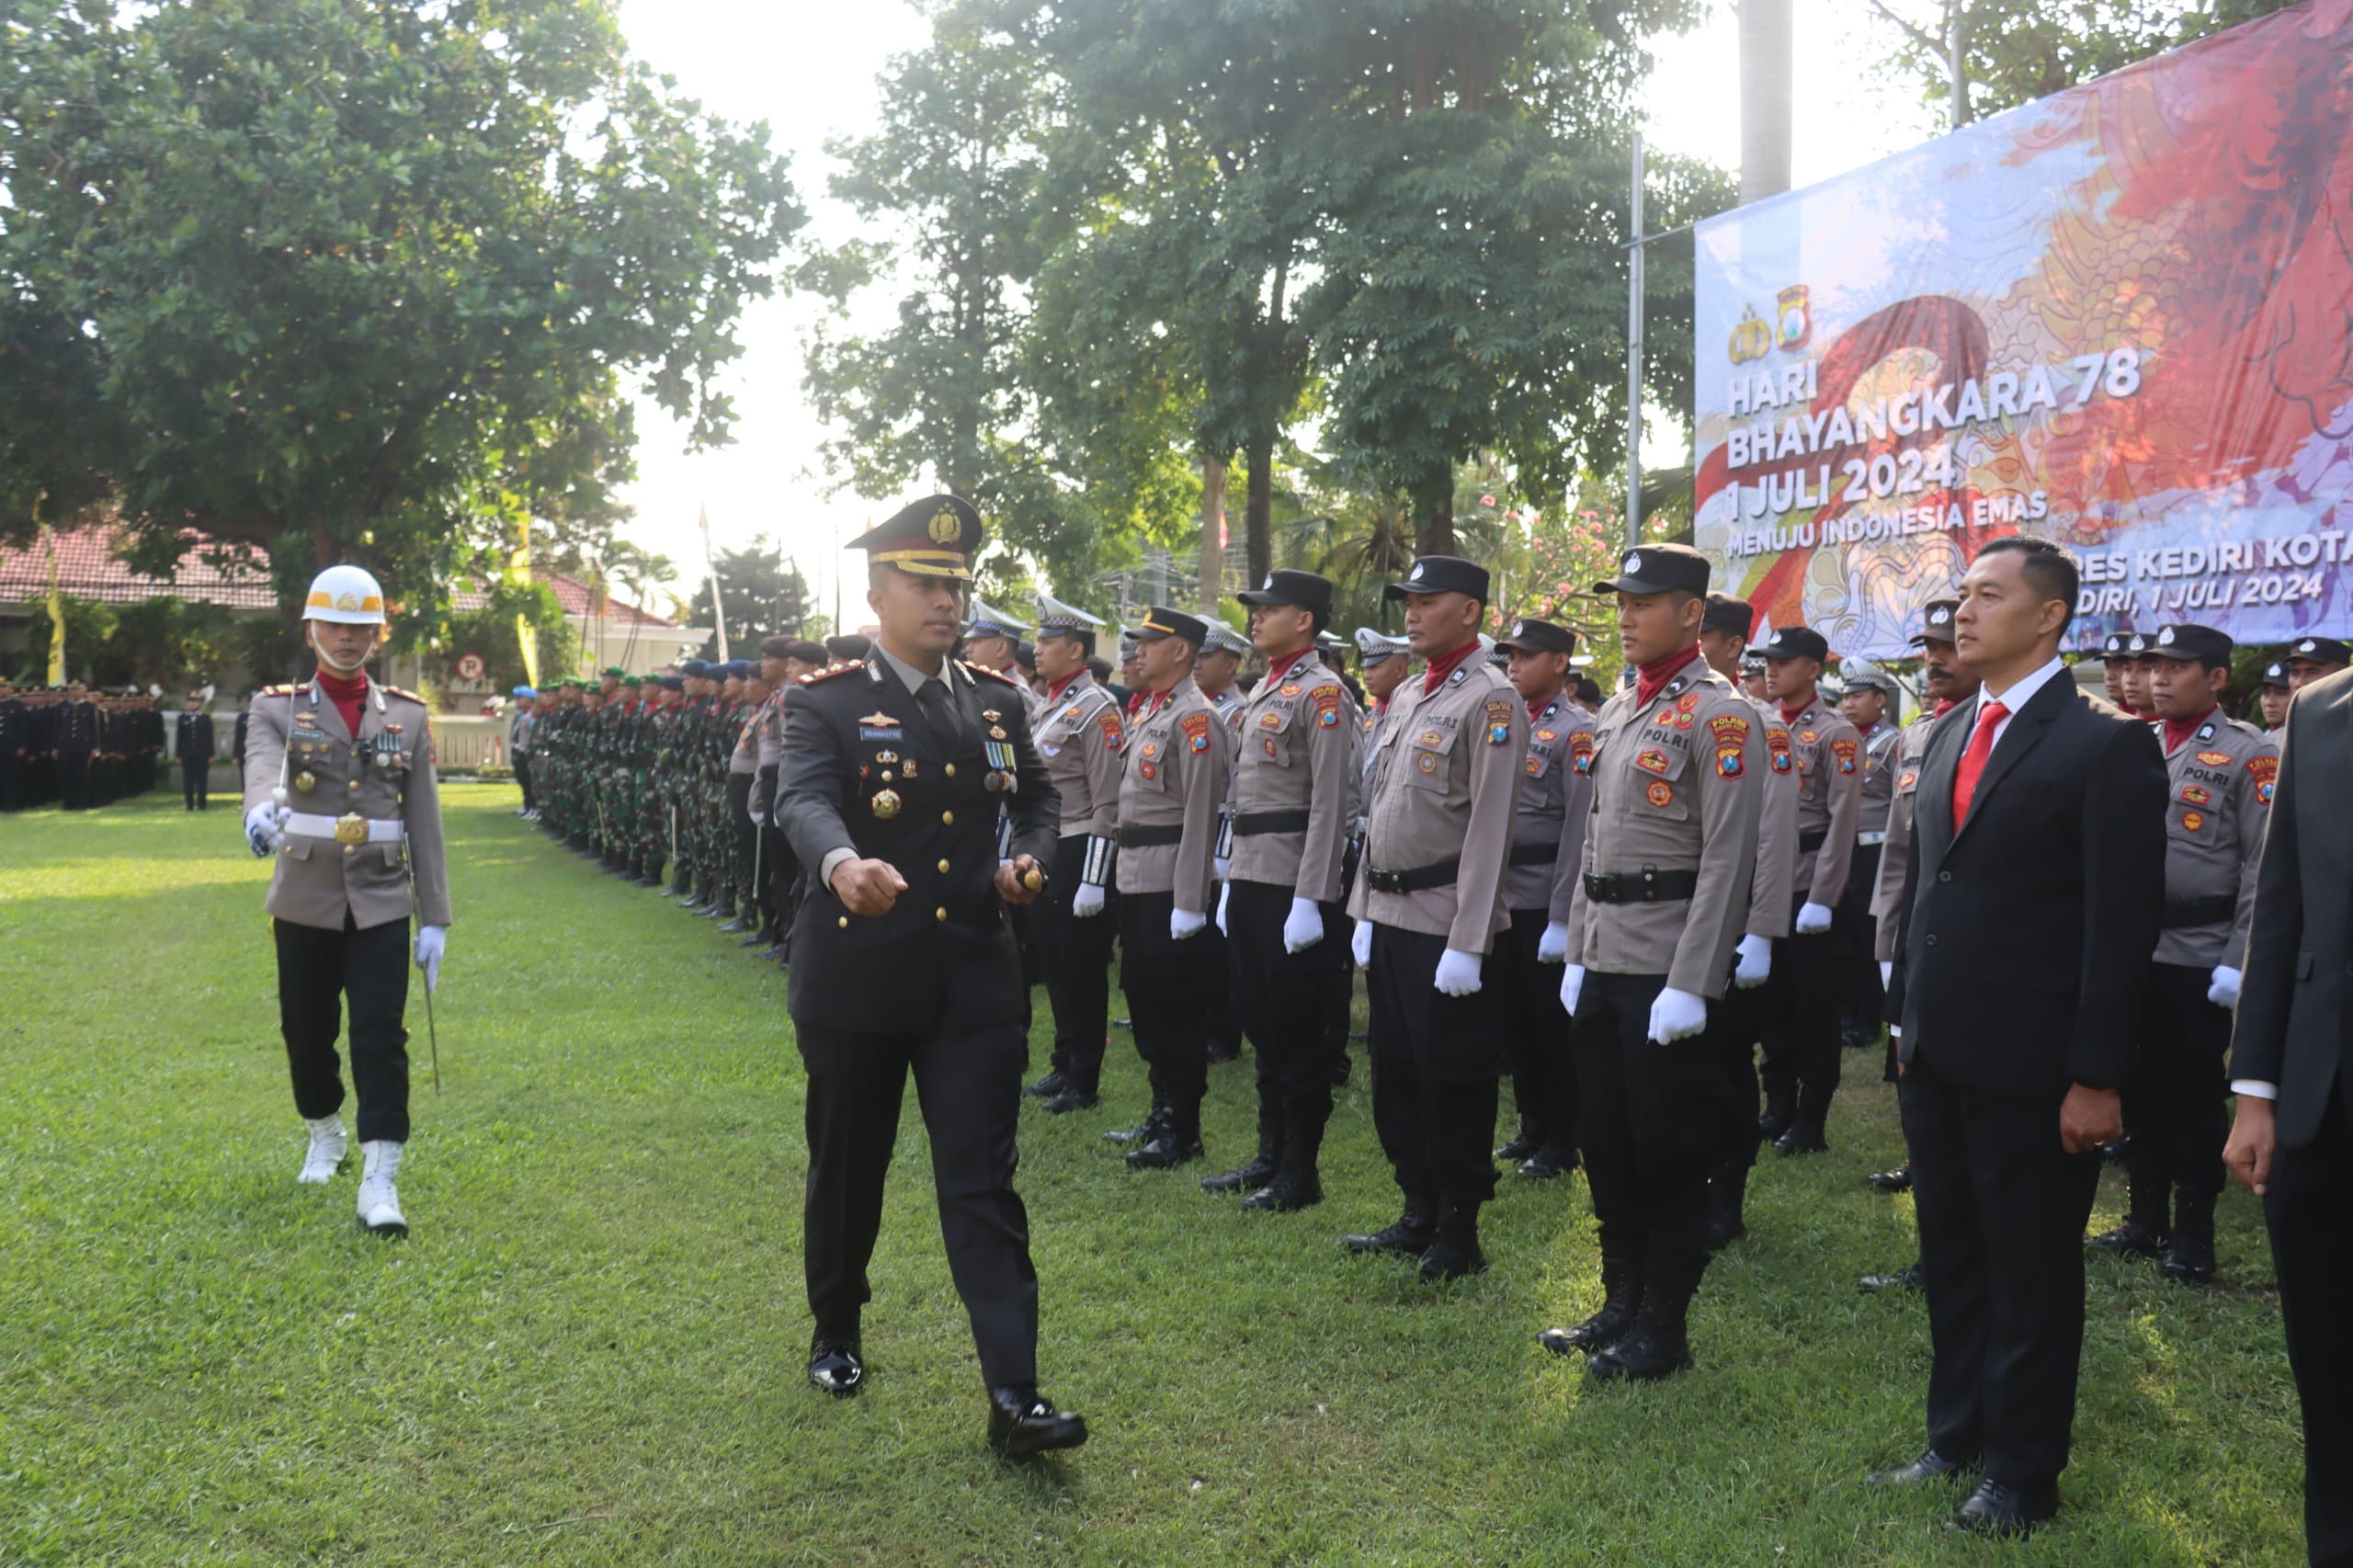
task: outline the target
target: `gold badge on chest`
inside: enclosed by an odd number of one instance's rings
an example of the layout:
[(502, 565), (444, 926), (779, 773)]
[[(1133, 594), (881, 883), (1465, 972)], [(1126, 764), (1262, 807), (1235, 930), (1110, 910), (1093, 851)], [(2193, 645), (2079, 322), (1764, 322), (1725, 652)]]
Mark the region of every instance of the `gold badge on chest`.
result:
[(875, 818), (887, 821), (893, 819), (899, 814), (903, 804), (901, 798), (894, 790), (885, 789), (877, 792), (870, 800), (870, 808)]

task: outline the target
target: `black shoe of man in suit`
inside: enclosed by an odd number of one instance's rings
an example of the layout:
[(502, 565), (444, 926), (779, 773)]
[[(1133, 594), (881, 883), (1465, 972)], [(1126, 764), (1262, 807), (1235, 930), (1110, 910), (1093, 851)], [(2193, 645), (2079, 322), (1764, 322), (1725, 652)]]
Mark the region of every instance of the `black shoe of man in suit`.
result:
[(987, 1443), (1000, 1456), (1012, 1460), (1025, 1460), (1048, 1451), (1077, 1448), (1086, 1442), (1089, 1432), (1083, 1417), (1058, 1410), (1038, 1390), (1034, 1382), (991, 1390)]
[(814, 1389), (840, 1400), (854, 1396), (861, 1391), (865, 1373), (858, 1340), (854, 1336), (819, 1335), (813, 1340), (807, 1369), (808, 1381)]
[(1896, 1469), (1869, 1473), (1865, 1483), (1876, 1486), (1906, 1485), (1957, 1479), (1970, 1467), (1949, 1459), (1929, 1449), (1910, 1463)]
[(1980, 1483), (1949, 1521), (1949, 1528), (1959, 1531), (2001, 1538), (2020, 1538), (2030, 1533), (2035, 1525), (2053, 1518), (2058, 1511), (2058, 1495), (2055, 1483), (2034, 1487), (2012, 1487), (1987, 1480)]

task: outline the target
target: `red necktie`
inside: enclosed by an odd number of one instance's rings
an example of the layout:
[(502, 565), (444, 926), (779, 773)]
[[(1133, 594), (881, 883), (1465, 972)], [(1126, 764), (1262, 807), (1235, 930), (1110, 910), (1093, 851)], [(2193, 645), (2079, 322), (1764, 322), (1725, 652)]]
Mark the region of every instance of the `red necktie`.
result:
[(1995, 732), (2001, 722), (2009, 716), (2009, 710), (1999, 701), (1988, 701), (1981, 710), (1976, 728), (1961, 761), (1955, 778), (1953, 801), (1953, 829), (1957, 835), (1964, 822), (1977, 784), (1994, 746)]

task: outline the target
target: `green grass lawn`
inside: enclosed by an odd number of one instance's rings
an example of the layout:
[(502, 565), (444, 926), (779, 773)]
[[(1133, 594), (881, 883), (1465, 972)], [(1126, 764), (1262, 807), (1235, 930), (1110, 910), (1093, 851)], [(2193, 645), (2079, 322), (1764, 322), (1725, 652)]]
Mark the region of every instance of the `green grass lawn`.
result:
[[(1919, 1301), (1859, 1297), (1854, 1278), (1912, 1256), (1909, 1201), (1874, 1198), (1860, 1178), (1901, 1152), (1876, 1055), (1852, 1054), (1826, 1156), (1759, 1168), (1749, 1238), (1712, 1268), (1693, 1319), (1699, 1372), (1654, 1389), (1599, 1390), (1533, 1336), (1598, 1304), (1591, 1217), (1583, 1179), (1506, 1186), (1488, 1217), (1489, 1275), (1431, 1290), (1401, 1263), (1345, 1256), (1336, 1236), (1394, 1216), (1360, 1063), (1326, 1144), (1326, 1204), (1298, 1216), (1247, 1216), (1195, 1180), (1245, 1155), (1253, 1124), (1247, 1061), (1213, 1070), (1207, 1166), (1139, 1176), (1096, 1133), (1142, 1112), (1144, 1079), (1124, 1032), (1114, 1040), (1103, 1111), (1056, 1120), (1028, 1108), (1022, 1176), (1043, 1292), (1044, 1388), (1091, 1420), (1093, 1442), (1060, 1462), (1007, 1468), (983, 1449), (979, 1374), (939, 1247), (920, 1124), (909, 1096), (866, 1323), (870, 1389), (838, 1404), (804, 1387), (798, 1208), (805, 1145), (783, 977), (700, 922), (561, 851), (513, 815), (510, 788), (451, 786), (445, 794), (456, 917), (438, 1007), (444, 1093), (429, 1089), (421, 991), (412, 991), (416, 1125), (401, 1193), (415, 1231), (404, 1244), (370, 1240), (353, 1221), (357, 1157), (325, 1191), (294, 1185), (303, 1139), (286, 1082), (259, 863), (244, 850), (233, 801), (194, 818), (164, 794), (94, 814), (0, 821), (0, 1562), (1516, 1563), (2300, 1562), (2296, 1413), (2257, 1212), (2241, 1192), (2223, 1203), (2221, 1287), (2188, 1292), (2142, 1268), (2095, 1261), (2082, 1402), (2063, 1521), (2019, 1548), (1950, 1540), (1938, 1527), (1959, 1493), (1875, 1494), (1860, 1475), (1919, 1449), (1927, 1335)], [(2121, 1201), (2111, 1175), (2097, 1224)]]

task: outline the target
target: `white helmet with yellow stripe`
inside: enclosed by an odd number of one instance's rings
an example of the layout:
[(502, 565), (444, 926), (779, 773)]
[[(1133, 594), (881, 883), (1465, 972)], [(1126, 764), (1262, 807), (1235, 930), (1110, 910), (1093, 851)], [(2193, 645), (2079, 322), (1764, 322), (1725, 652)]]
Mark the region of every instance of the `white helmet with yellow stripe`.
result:
[(383, 625), (386, 621), (382, 592), (372, 574), (356, 566), (340, 564), (326, 568), (314, 578), (307, 597), (302, 619), (350, 624)]

